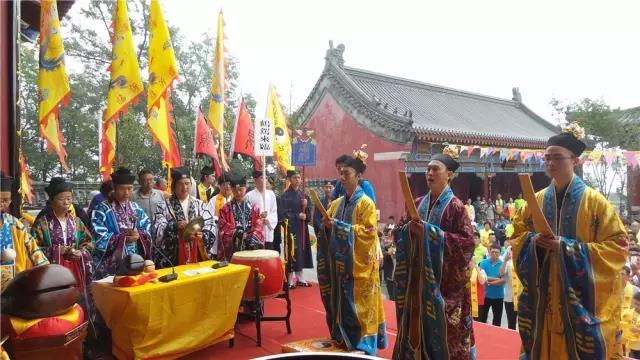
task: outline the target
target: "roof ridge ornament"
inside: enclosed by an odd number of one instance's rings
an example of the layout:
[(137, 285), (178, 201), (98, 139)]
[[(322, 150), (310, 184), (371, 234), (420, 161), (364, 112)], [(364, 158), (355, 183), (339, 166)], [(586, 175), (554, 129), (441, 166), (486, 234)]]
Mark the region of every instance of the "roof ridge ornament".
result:
[(340, 68), (344, 68), (344, 60), (343, 55), (345, 47), (342, 43), (338, 45), (334, 49), (333, 44), (333, 40), (329, 40), (329, 49), (327, 50), (325, 58), (327, 62), (327, 66), (332, 63)]
[(522, 96), (520, 92), (519, 87), (513, 87), (512, 90), (512, 100), (518, 103), (522, 103)]

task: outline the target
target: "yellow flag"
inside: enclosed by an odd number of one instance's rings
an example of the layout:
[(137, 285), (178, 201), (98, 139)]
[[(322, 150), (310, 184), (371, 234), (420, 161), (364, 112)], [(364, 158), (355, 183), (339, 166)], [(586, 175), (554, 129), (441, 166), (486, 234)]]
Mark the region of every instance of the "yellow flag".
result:
[(116, 125), (115, 120), (107, 120), (102, 122), (102, 133), (100, 143), (100, 172), (102, 175), (103, 180), (108, 180), (112, 172), (113, 164), (115, 160), (116, 152)]
[(224, 149), (224, 115), (225, 81), (226, 77), (224, 53), (224, 26), (223, 13), (221, 9), (218, 17), (217, 26), (216, 43), (215, 47), (214, 60), (210, 93), (211, 98), (209, 108), (208, 119), (211, 127), (218, 136), (219, 142), (220, 158), (224, 171), (228, 171), (229, 167), (226, 161)]
[(217, 30), (217, 34), (214, 59), (213, 72), (211, 86), (211, 98), (208, 117), (211, 126), (217, 134), (222, 135), (224, 128), (224, 108), (225, 72), (224, 51), (224, 47), (223, 43), (224, 37), (223, 29), (224, 25), (222, 12), (221, 10), (218, 17)]
[(33, 192), (31, 175), (26, 163), (26, 159), (20, 150), (19, 160), (20, 172), (20, 186), (19, 191), (22, 196), (22, 203), (23, 205), (25, 200), (32, 205), (34, 196)]
[(40, 41), (38, 82), (39, 94), (39, 120), (41, 136), (46, 139), (49, 150), (56, 152), (64, 169), (68, 170), (65, 159), (66, 153), (63, 144), (64, 139), (59, 129), (59, 105), (68, 103), (70, 96), (70, 88), (64, 62), (64, 48), (60, 31), (60, 25), (57, 8), (56, 1), (52, 0), (42, 0), (40, 18)]
[(151, 0), (149, 21), (150, 41), (148, 50), (149, 56), (149, 80), (147, 100), (147, 125), (155, 141), (159, 143), (164, 153), (164, 158), (173, 166), (181, 166), (179, 151), (171, 125), (172, 121), (169, 111), (171, 110), (167, 92), (178, 74), (175, 56), (172, 46), (168, 27), (166, 23), (158, 0)]
[(144, 89), (137, 59), (128, 15), (127, 11), (126, 0), (117, 0), (114, 15), (113, 25), (112, 54), (110, 69), (110, 80), (108, 92), (107, 107), (105, 113), (105, 120), (118, 120), (120, 112), (126, 113), (130, 103), (135, 102), (142, 93)]
[(600, 161), (603, 154), (604, 153), (600, 150), (593, 150), (591, 153), (592, 158), (595, 163), (598, 164)]
[(153, 106), (156, 106), (159, 99), (165, 95), (166, 91), (178, 74), (177, 65), (173, 48), (171, 42), (169, 30), (164, 18), (163, 13), (158, 0), (151, 0), (150, 9), (149, 29), (150, 33), (150, 41), (148, 49), (149, 59), (149, 82), (147, 100), (147, 111), (150, 112)]
[(291, 164), (292, 151), (290, 137), (286, 119), (279, 102), (275, 86), (271, 86), (268, 97), (266, 118), (271, 121), (272, 125), (275, 130), (274, 145), (274, 154), (278, 163), (279, 167), (285, 170), (291, 170), (294, 168)]
[(163, 150), (170, 148), (170, 144), (169, 137), (165, 134), (169, 134), (171, 130), (167, 116), (166, 101), (165, 103), (164, 98), (160, 98), (156, 107), (153, 108), (149, 114), (147, 125), (154, 138), (156, 139)]

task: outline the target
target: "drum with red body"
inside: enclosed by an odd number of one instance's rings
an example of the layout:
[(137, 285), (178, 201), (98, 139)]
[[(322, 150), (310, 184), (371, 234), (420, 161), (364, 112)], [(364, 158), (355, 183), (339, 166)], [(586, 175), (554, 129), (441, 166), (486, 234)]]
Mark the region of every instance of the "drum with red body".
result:
[[(261, 298), (274, 297), (283, 289), (284, 273), (283, 265), (278, 252), (271, 250), (253, 250), (249, 251), (244, 251), (234, 252), (231, 263), (244, 265), (259, 269), (259, 295)], [(254, 272), (252, 271), (248, 279), (243, 296), (244, 299), (255, 299), (254, 284)]]

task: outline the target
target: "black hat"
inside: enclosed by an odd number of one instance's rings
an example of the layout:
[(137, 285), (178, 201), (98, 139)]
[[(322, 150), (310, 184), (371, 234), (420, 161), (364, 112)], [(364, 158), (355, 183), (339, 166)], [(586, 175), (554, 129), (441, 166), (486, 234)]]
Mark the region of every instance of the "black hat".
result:
[(214, 169), (210, 166), (204, 166), (201, 170), (201, 172), (200, 172), (202, 176), (210, 175), (214, 174)]
[(353, 168), (358, 173), (362, 173), (366, 170), (366, 166), (364, 162), (360, 159), (358, 158), (348, 157), (344, 162), (345, 166)]
[(322, 186), (331, 185), (331, 186), (335, 186), (336, 181), (334, 180), (325, 180), (327, 181), (323, 181)]
[(553, 136), (549, 138), (547, 142), (547, 146), (559, 146), (569, 150), (576, 156), (580, 156), (585, 149), (587, 145), (581, 140), (584, 136), (584, 130), (576, 123), (571, 123), (568, 127), (564, 128), (562, 133)]
[(49, 197), (49, 199), (53, 199), (57, 194), (64, 192), (71, 192), (73, 189), (73, 185), (71, 182), (67, 182), (64, 178), (60, 177), (53, 177), (50, 181), (48, 186), (44, 189)]
[(121, 167), (111, 174), (112, 181), (114, 185), (130, 185), (134, 184), (135, 180), (135, 176), (129, 168)]
[(222, 175), (218, 177), (217, 181), (220, 185), (226, 182), (229, 182), (230, 180), (231, 175), (228, 173), (223, 173)]
[(13, 178), (10, 177), (5, 175), (4, 172), (0, 172), (0, 191), (5, 192), (10, 192), (12, 186)]
[(175, 168), (171, 168), (171, 175), (172, 183), (175, 183), (174, 184), (178, 181), (184, 179), (190, 179), (190, 173), (188, 168), (186, 167), (173, 167)]
[(343, 164), (346, 163), (347, 160), (351, 158), (351, 156), (344, 154), (342, 155), (340, 155), (335, 161), (335, 165), (337, 165), (341, 163)]
[(229, 181), (232, 188), (241, 187), (245, 187), (247, 183), (246, 181), (246, 177), (242, 176), (232, 176)]
[(258, 170), (254, 170), (252, 175), (254, 179), (256, 179), (263, 176), (263, 172)]
[(436, 154), (430, 159), (442, 162), (448, 170), (454, 172), (459, 168), (460, 164), (449, 155), (447, 154)]
[(298, 170), (294, 169), (290, 170), (287, 170), (286, 177), (289, 178), (295, 175), (299, 175), (301, 173)]

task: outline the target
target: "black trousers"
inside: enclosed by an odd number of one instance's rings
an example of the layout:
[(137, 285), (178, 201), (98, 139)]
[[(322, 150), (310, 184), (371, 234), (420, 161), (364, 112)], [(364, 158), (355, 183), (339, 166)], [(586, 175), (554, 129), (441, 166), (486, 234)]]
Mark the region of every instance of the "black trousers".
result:
[(510, 329), (516, 330), (517, 315), (517, 311), (514, 307), (514, 303), (512, 302), (506, 302), (505, 300), (504, 305), (506, 312), (508, 323), (509, 330)]
[(629, 358), (634, 359), (640, 359), (640, 350), (630, 350), (629, 357)]
[(500, 326), (501, 322), (503, 307), (503, 298), (495, 299), (485, 298), (484, 305), (480, 306), (479, 311), (480, 322), (486, 323), (488, 315), (489, 309), (491, 308), (493, 316), (493, 320), (492, 324), (495, 326)]

